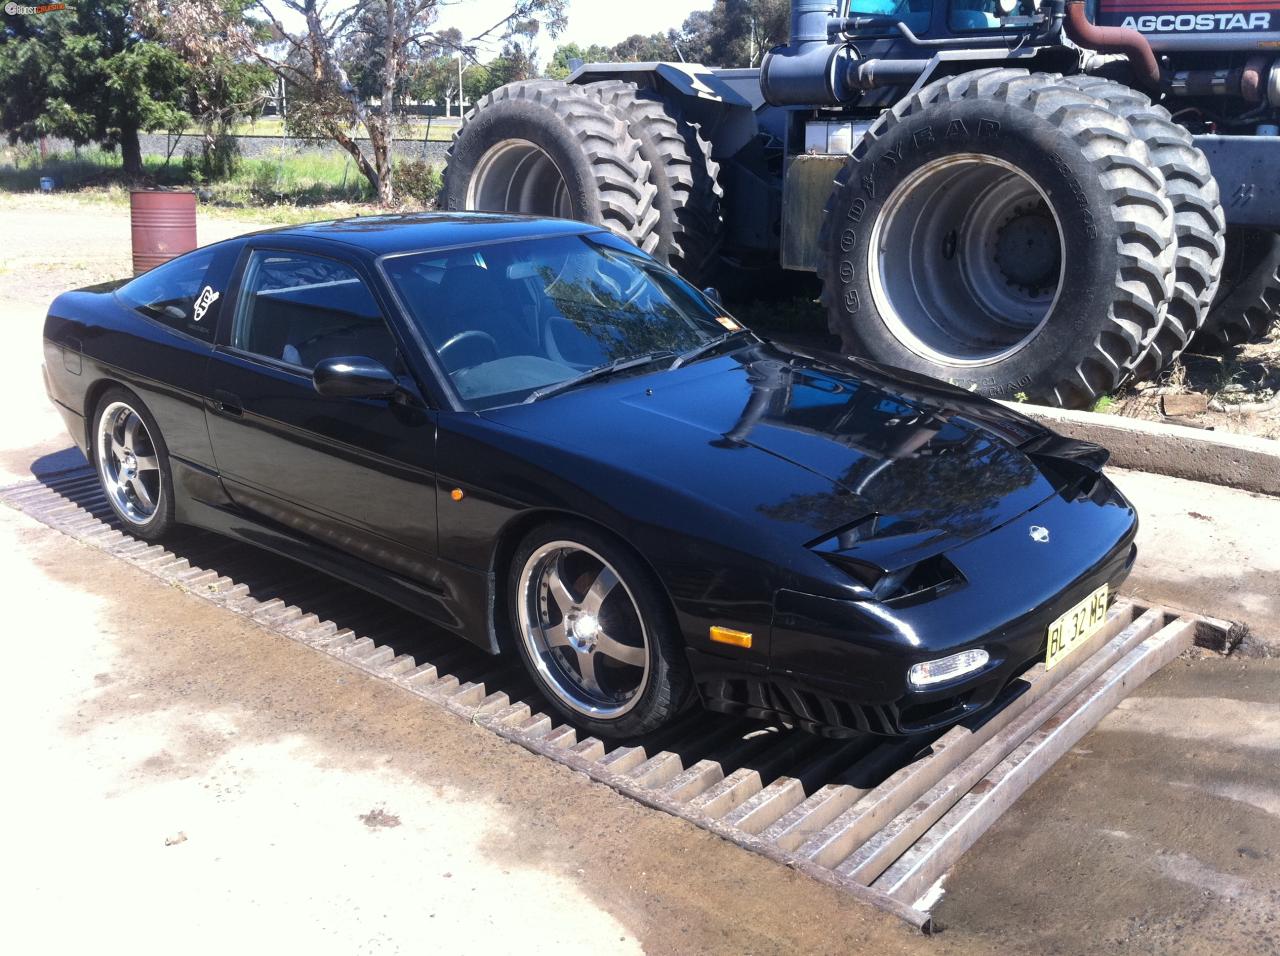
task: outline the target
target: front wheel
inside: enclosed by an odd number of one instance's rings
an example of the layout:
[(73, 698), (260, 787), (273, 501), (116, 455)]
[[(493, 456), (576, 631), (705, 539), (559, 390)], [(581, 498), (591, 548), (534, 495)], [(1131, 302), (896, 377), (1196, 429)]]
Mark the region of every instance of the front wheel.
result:
[(681, 642), (668, 601), (649, 571), (629, 550), (588, 525), (558, 521), (535, 530), (523, 540), (512, 560), (508, 592), (511, 624), (524, 665), (552, 705), (573, 723), (600, 737), (635, 737), (666, 724), (679, 711), (690, 693), (691, 679), (681, 653)]

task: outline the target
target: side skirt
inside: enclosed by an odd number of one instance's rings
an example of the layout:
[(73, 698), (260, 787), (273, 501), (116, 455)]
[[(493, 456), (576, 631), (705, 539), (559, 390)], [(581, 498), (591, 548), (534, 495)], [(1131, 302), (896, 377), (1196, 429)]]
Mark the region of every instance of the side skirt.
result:
[(355, 585), (424, 618), (465, 639), (491, 654), (499, 654), (499, 645), (491, 628), (488, 612), (492, 590), (491, 575), (483, 571), (443, 561), (436, 564), (439, 575), (435, 588), (408, 580), (322, 544), (295, 535), (243, 513), (230, 504), (220, 506), (192, 497), (179, 497), (179, 512), (181, 521), (273, 552)]

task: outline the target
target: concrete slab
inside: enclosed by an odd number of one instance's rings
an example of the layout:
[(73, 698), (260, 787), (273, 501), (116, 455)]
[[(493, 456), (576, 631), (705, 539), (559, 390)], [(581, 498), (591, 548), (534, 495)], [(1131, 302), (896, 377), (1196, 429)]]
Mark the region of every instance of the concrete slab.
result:
[(1280, 547), (1280, 498), (1166, 476), (1110, 468), (1109, 473), (1140, 513), (1139, 558), (1124, 591), (1136, 598), (1159, 602), (1248, 625), (1253, 635), (1244, 652), (1280, 654)]
[(1064, 435), (1098, 443), (1111, 450), (1113, 464), (1119, 467), (1220, 485), (1250, 491), (1280, 496), (1280, 442), (1275, 440), (1118, 416), (1005, 402), (1007, 406), (1031, 417)]
[(72, 952), (115, 940), (139, 953), (227, 951), (661, 953), (930, 952), (929, 942), (884, 913), (850, 904), (847, 896), (634, 801), (360, 673), (86, 548), (8, 508), (0, 508), (0, 573), (6, 585), (7, 626), (38, 650), (0, 671), (0, 718), (9, 729), (7, 784), (0, 794), (0, 838), (9, 872), (0, 940), (12, 952)]
[(1225, 660), (1176, 662), (1153, 677), (1053, 768), (991, 829), (949, 875), (936, 916), (969, 943), (992, 952), (1030, 953), (1275, 954), (1280, 952), (1280, 686), (1280, 661)]

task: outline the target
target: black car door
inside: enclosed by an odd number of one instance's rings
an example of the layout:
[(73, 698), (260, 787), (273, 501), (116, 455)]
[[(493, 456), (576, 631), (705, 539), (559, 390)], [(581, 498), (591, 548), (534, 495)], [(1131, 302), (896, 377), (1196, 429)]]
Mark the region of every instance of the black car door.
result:
[[(229, 305), (209, 369), (209, 432), (218, 469), (236, 504), (266, 520), (418, 581), (432, 581), (436, 555), (435, 414), (420, 400), (407, 375), (396, 337), (360, 263), (309, 251), (250, 244), (242, 257), (234, 309)], [(405, 381), (409, 396), (392, 399), (334, 398), (319, 395), (312, 384), (312, 370), (321, 359), (360, 355), (383, 363)]]
[[(99, 373), (120, 380), (138, 393), (158, 423), (175, 470), (175, 478), (190, 493), (199, 493), (189, 483), (188, 465), (199, 471), (213, 468), (212, 452), (204, 419), (202, 388), (224, 294), (239, 252), (239, 244), (232, 242), (206, 247), (164, 263), (126, 283), (114, 293), (115, 307), (133, 315), (121, 322), (112, 321), (93, 331), (79, 330), (86, 354), (109, 368)], [(92, 415), (95, 409), (87, 408), (84, 413)]]

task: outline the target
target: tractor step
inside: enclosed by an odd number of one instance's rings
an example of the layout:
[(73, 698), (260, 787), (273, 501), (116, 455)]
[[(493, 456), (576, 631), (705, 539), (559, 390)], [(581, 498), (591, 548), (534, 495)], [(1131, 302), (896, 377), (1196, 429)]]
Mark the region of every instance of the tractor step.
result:
[[(796, 730), (707, 713), (693, 714), (651, 738), (619, 746), (580, 736), (517, 696), (528, 683), (517, 664), (490, 657), (448, 634), (424, 637), (423, 621), (353, 587), (329, 581), (318, 587), (314, 571), (204, 532), (186, 531), (164, 546), (142, 546), (120, 529), (89, 468), (0, 489), (0, 498), (15, 509), (174, 586), (391, 683), (527, 749), (577, 770), (652, 808), (660, 809), (896, 915), (928, 932), (931, 889), (1016, 799), (1141, 682), (1192, 645), (1227, 653), (1234, 631), (1228, 622), (1120, 598), (1099, 633), (1052, 670), (1039, 663), (1008, 688), (996, 707), (944, 732), (908, 739), (823, 740)], [(325, 614), (344, 622), (342, 627), (310, 608), (323, 596)]]

